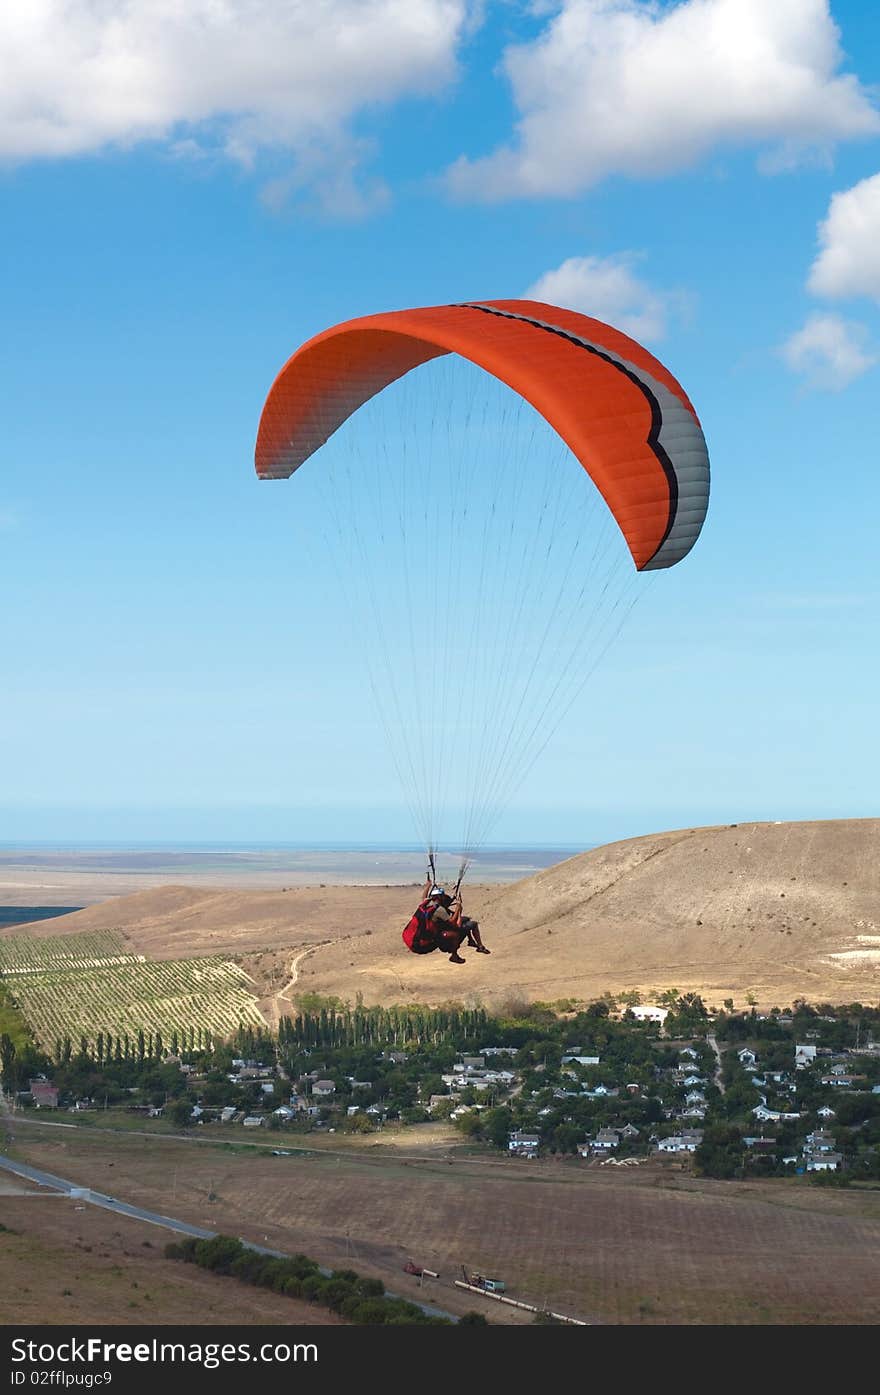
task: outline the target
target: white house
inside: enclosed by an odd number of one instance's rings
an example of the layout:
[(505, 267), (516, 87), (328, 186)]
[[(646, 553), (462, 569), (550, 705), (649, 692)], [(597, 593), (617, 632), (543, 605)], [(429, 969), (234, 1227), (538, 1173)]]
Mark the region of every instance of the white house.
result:
[(619, 1138), (617, 1129), (600, 1129), (597, 1133), (591, 1144), (593, 1152), (607, 1152), (619, 1145)]
[(832, 1133), (824, 1129), (814, 1131), (807, 1135), (804, 1141), (805, 1151), (816, 1152), (833, 1152), (835, 1147), (835, 1141)]
[(312, 1085), (312, 1096), (325, 1097), (333, 1095), (336, 1091), (336, 1087), (334, 1082), (330, 1080), (315, 1080)]
[(754, 1068), (757, 1062), (756, 1054), (750, 1048), (742, 1048), (737, 1052), (737, 1056), (742, 1066), (749, 1069)]
[(636, 1006), (629, 1009), (637, 1020), (642, 1021), (653, 1021), (662, 1024), (668, 1015), (670, 1009), (654, 1005), (645, 1005), (641, 1006)]
[(763, 1103), (753, 1109), (752, 1112), (758, 1119), (777, 1122), (783, 1120), (791, 1120), (801, 1118), (800, 1112), (789, 1112), (771, 1110)]
[(802, 1069), (807, 1067), (815, 1061), (817, 1048), (814, 1043), (797, 1043), (795, 1046), (795, 1061), (796, 1067)]
[(817, 1172), (838, 1170), (842, 1161), (842, 1155), (834, 1152), (809, 1155), (805, 1154), (807, 1172)]
[(508, 1151), (515, 1156), (536, 1157), (540, 1146), (540, 1135), (518, 1131), (513, 1131), (508, 1136)]
[(244, 1127), (250, 1128), (263, 1126), (265, 1122), (264, 1116), (246, 1116), (243, 1121)]
[(676, 1153), (686, 1152), (693, 1153), (702, 1141), (703, 1136), (702, 1131), (692, 1130), (660, 1140), (657, 1145), (657, 1150), (661, 1152)]

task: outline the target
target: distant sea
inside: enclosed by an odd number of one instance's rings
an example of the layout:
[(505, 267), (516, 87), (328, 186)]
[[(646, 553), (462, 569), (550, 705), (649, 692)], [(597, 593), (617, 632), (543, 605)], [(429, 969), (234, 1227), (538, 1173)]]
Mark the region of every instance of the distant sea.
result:
[(64, 915), (83, 908), (79, 906), (8, 906), (0, 905), (0, 927), (28, 923)]
[[(426, 870), (425, 851), (415, 845), (318, 843), (312, 846), (229, 843), (24, 843), (0, 842), (0, 896), (13, 900), (51, 900), (50, 889), (61, 899), (89, 902), (115, 894), (170, 881), (193, 884), (260, 888), (285, 884), (411, 884), (421, 882)], [(593, 847), (589, 845), (522, 846), (502, 845), (481, 848), (470, 860), (467, 876), (470, 883), (506, 883), (524, 878)], [(64, 914), (76, 906), (0, 906), (0, 925)], [(440, 880), (455, 880), (461, 856), (452, 848), (438, 850), (435, 869)]]

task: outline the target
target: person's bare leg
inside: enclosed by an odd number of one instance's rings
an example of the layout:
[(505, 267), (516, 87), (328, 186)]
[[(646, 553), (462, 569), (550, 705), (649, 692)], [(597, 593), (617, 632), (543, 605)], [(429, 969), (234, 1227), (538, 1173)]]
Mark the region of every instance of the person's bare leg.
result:
[(468, 931), (462, 929), (459, 936), (457, 945), (449, 957), (449, 961), (458, 964), (467, 962), (458, 952)]
[(478, 923), (471, 920), (467, 926), (468, 944), (476, 948), (478, 953), (489, 954), (491, 951), (483, 945), (481, 937)]

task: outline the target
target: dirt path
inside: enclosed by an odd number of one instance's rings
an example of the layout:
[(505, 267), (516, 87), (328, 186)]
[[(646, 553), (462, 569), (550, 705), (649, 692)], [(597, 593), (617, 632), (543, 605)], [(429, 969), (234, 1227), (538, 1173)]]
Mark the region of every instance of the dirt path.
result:
[(716, 1067), (714, 1073), (714, 1082), (722, 1096), (725, 1092), (725, 1087), (722, 1076), (722, 1062), (720, 1050), (715, 1037), (711, 1035), (707, 1035), (707, 1041), (714, 1053), (716, 1058)]
[(267, 1020), (276, 1029), (283, 1013), (282, 1002), (292, 1011), (296, 1005), (288, 994), (298, 981), (300, 964), (318, 949), (338, 942), (330, 939), (307, 947), (301, 950), (292, 958), (289, 968), (290, 978), (282, 987), (262, 1000), (260, 1009)]
[[(275, 996), (276, 1000), (284, 999), (293, 1005), (288, 996), (288, 991), (297, 983), (299, 976), (299, 966), (302, 961), (315, 951), (319, 946), (315, 945), (303, 950), (292, 959), (290, 967), (291, 978)], [(324, 944), (334, 943), (332, 941), (325, 941)]]

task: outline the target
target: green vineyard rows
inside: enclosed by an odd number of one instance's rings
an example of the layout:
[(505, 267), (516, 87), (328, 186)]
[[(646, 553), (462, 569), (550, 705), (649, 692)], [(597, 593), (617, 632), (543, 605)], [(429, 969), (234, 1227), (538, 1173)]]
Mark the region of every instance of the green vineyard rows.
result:
[(0, 974), (42, 1048), (50, 1053), (58, 1041), (66, 1037), (76, 1044), (84, 1037), (92, 1050), (100, 1033), (134, 1039), (138, 1033), (160, 1034), (167, 1043), (175, 1032), (185, 1037), (193, 1027), (220, 1039), (242, 1026), (265, 1027), (246, 973), (234, 963), (221, 957), (149, 962), (141, 956), (125, 955), (123, 938), (111, 932), (51, 939), (0, 941)]

